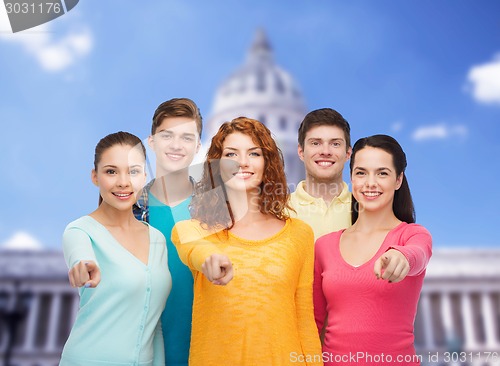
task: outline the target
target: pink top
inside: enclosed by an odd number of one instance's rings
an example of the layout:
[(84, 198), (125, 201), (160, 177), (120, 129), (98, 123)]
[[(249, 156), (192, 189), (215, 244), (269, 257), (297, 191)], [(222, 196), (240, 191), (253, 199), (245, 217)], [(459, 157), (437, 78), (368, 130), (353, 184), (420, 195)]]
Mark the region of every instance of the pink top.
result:
[[(413, 325), (426, 267), (432, 253), (432, 239), (430, 233), (422, 226), (403, 222), (389, 232), (375, 255), (367, 262), (357, 267), (352, 266), (342, 259), (339, 247), (340, 238), (344, 230), (338, 231), (321, 237), (316, 241), (315, 250), (314, 295), (314, 308), (317, 327), (321, 333), (327, 317), (326, 331), (323, 348), (323, 360), (326, 365), (414, 365), (420, 365), (418, 358), (415, 354), (414, 345)], [(374, 273), (374, 263), (382, 254), (392, 248), (399, 250), (409, 261), (410, 271), (405, 279), (397, 283), (377, 279)]]

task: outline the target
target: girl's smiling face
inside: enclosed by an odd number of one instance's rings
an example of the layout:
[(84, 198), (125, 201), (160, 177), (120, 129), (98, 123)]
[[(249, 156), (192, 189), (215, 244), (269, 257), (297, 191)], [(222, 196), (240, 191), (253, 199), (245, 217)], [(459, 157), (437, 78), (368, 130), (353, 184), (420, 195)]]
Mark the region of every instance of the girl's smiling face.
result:
[(100, 193), (104, 203), (109, 205), (119, 210), (125, 210), (130, 209), (137, 199), (138, 193), (146, 183), (145, 158), (142, 152), (139, 148), (120, 144), (116, 144), (107, 149), (103, 152), (97, 165), (97, 170), (92, 170), (92, 180), (95, 185), (99, 187)]
[(374, 211), (388, 209), (392, 210), (395, 191), (400, 188), (403, 178), (403, 172), (398, 176), (394, 165), (392, 156), (387, 152), (382, 149), (367, 146), (357, 152), (353, 158), (353, 167), (351, 175), (352, 191), (353, 195), (360, 205), (360, 210)]

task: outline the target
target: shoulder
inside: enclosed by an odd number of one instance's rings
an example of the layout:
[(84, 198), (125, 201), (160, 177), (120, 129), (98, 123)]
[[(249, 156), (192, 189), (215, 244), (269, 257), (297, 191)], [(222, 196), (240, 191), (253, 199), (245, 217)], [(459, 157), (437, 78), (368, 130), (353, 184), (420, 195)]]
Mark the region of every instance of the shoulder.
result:
[(339, 242), (341, 236), (344, 231), (344, 229), (337, 231), (326, 234), (320, 237), (316, 240), (315, 246), (319, 249), (330, 246), (333, 243)]
[(66, 229), (74, 227), (79, 227), (85, 224), (90, 216), (86, 215), (72, 221), (66, 225)]
[(295, 233), (299, 234), (302, 233), (305, 235), (311, 236), (315, 237), (312, 229), (311, 226), (304, 221), (298, 218), (288, 218), (289, 222), (290, 230)]
[(295, 191), (289, 195), (288, 204), (288, 206), (293, 210), (288, 210), (287, 208), (287, 213), (292, 217), (296, 216), (296, 212), (295, 211), (299, 205), (299, 200), (298, 195), (296, 191)]
[(174, 229), (177, 230), (204, 230), (200, 221), (196, 219), (189, 219), (187, 220), (183, 220), (178, 222), (174, 225)]
[(308, 224), (301, 220), (296, 218), (290, 218), (287, 220), (288, 228), (284, 233), (293, 245), (295, 248), (309, 249), (313, 250), (314, 244), (314, 234), (312, 228)]
[(292, 252), (297, 253), (299, 258), (305, 258), (310, 255), (313, 256), (314, 250), (314, 234), (310, 226), (300, 219), (290, 218), (286, 222), (286, 226), (279, 237), (279, 241), (286, 243), (285, 247)]
[(290, 202), (298, 203), (304, 200), (308, 200), (312, 197), (306, 192), (304, 188), (305, 184), (305, 181), (300, 181), (297, 185), (294, 191), (290, 194), (290, 199), (289, 197)]
[(90, 216), (84, 216), (80, 218), (69, 223), (66, 227), (63, 233), (62, 238), (63, 248), (66, 248), (66, 246), (72, 246), (78, 243), (87, 243), (90, 241), (97, 240), (99, 237), (99, 232), (95, 224)]
[(212, 234), (212, 232), (207, 229), (203, 228), (201, 222), (195, 219), (190, 219), (177, 222), (172, 230), (172, 239), (175, 241), (184, 242), (184, 243), (202, 239)]
[(404, 245), (404, 243), (413, 238), (418, 237), (419, 239), (432, 241), (432, 237), (429, 231), (423, 226), (419, 224), (412, 223), (408, 223), (402, 222), (400, 226), (396, 228), (396, 232), (400, 238), (400, 242)]
[(301, 219), (297, 218), (289, 218), (291, 228), (295, 229), (296, 230), (307, 230), (312, 232), (311, 226)]
[(423, 226), (419, 224), (413, 223), (402, 223), (401, 226), (401, 230), (403, 233), (410, 234), (422, 234), (426, 235), (431, 236), (430, 232)]
[(298, 199), (298, 193), (296, 189), (295, 191), (291, 192), (289, 196), (289, 201), (292, 202), (297, 201)]
[(343, 233), (346, 229), (341, 229), (343, 230), (340, 230), (328, 233), (319, 237), (317, 240), (322, 242), (326, 241), (326, 242), (338, 239)]
[(79, 229), (84, 231), (87, 232), (91, 230), (91, 228), (95, 226), (94, 219), (87, 215), (79, 218), (71, 222), (66, 226), (65, 231), (66, 232), (70, 231), (73, 229)]
[(305, 180), (301, 180), (295, 187), (295, 190), (290, 194), (296, 196), (300, 191), (304, 191)]

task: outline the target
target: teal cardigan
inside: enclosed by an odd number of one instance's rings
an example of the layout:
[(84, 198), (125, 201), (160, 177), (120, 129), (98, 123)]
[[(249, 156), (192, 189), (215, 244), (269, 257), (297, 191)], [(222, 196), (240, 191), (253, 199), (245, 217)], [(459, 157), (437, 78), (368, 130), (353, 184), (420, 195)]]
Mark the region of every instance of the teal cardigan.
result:
[(104, 226), (89, 216), (83, 216), (67, 226), (63, 236), (63, 249), (66, 262), (69, 268), (82, 260), (91, 260), (96, 261), (101, 271), (101, 281), (96, 288), (80, 288), (80, 306), (76, 319), (62, 353), (61, 366), (80, 366), (127, 365), (158, 366), (165, 365), (160, 316), (164, 308), (171, 286), (171, 278), (168, 265), (165, 237), (159, 231), (149, 225), (150, 248), (147, 266), (123, 247)]

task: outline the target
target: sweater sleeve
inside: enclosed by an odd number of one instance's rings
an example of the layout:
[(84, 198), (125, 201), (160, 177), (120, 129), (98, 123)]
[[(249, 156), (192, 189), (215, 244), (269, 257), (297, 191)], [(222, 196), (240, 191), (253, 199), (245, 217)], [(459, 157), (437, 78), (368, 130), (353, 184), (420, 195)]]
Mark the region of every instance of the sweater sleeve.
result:
[(220, 254), (221, 252), (215, 244), (206, 239), (211, 233), (201, 227), (198, 221), (194, 220), (185, 220), (176, 224), (173, 229), (171, 239), (176, 247), (179, 257), (184, 264), (188, 266), (191, 270), (202, 271), (202, 264), (205, 262), (206, 258), (213, 254)]
[(416, 276), (422, 273), (426, 268), (432, 254), (432, 239), (431, 235), (423, 226), (415, 224), (409, 224), (401, 236), (398, 245), (392, 246), (389, 249), (395, 249), (401, 252), (407, 259), (410, 266), (410, 270), (407, 276)]
[(91, 260), (97, 263), (91, 240), (88, 234), (80, 228), (74, 227), (68, 227), (64, 232), (62, 241), (64, 258), (69, 269), (71, 268), (77, 263), (83, 260)]
[(300, 339), (304, 356), (312, 361), (307, 363), (307, 365), (323, 365), (316, 360), (321, 360), (321, 347), (318, 334), (314, 321), (313, 294), (312, 288), (313, 280), (314, 254), (314, 235), (312, 230), (307, 224), (299, 226), (300, 234), (297, 230), (294, 235), (300, 240), (303, 247), (303, 264), (300, 272), (298, 285), (296, 290), (295, 299), (296, 305)]
[(325, 322), (327, 315), (327, 302), (323, 292), (322, 281), (323, 267), (322, 269), (321, 258), (322, 258), (321, 249), (324, 246), (321, 244), (324, 240), (323, 238), (319, 238), (315, 245), (314, 272), (313, 294), (314, 306), (314, 312), (316, 324), (319, 334), (321, 335), (325, 326)]

